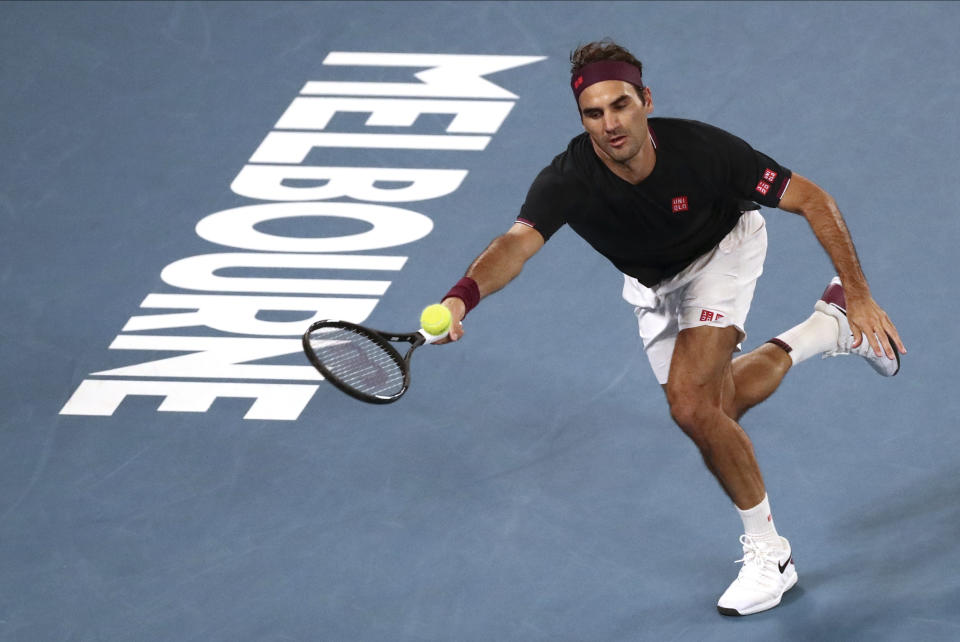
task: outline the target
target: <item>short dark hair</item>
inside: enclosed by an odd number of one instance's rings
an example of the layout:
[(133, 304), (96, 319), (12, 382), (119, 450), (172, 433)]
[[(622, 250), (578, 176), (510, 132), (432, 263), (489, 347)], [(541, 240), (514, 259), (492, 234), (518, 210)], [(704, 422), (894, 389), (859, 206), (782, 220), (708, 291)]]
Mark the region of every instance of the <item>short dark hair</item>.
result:
[[(602, 61), (613, 61), (626, 62), (636, 67), (642, 74), (643, 64), (626, 49), (609, 38), (581, 45), (571, 52), (570, 56), (571, 70), (571, 75), (575, 75), (585, 66), (591, 63)], [(631, 83), (634, 87), (640, 100), (645, 103), (642, 86)]]

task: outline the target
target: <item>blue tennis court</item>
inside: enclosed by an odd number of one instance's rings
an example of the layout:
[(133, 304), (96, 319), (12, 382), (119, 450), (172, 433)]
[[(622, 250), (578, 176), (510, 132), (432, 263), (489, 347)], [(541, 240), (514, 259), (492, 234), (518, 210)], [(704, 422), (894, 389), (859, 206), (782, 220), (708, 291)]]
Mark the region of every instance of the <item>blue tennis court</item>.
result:
[[(773, 3), (477, 2), (168, 3), (10, 2), (0, 4), (0, 285), (0, 358), (0, 640), (445, 641), (960, 640), (960, 403), (955, 392), (959, 353), (948, 329), (959, 314), (955, 188), (960, 132), (960, 5), (944, 2)], [(896, 379), (881, 379), (857, 359), (810, 360), (792, 371), (776, 395), (744, 418), (766, 480), (778, 528), (792, 543), (800, 580), (776, 609), (741, 619), (718, 616), (715, 601), (737, 572), (739, 519), (692, 444), (674, 424), (640, 344), (618, 271), (567, 228), (560, 231), (512, 284), (470, 313), (462, 343), (417, 351), (410, 392), (389, 406), (363, 405), (324, 382), (301, 354), (300, 335), (313, 318), (344, 318), (399, 333), (415, 329), (421, 308), (442, 296), (486, 244), (512, 224), (533, 177), (582, 130), (570, 92), (568, 54), (578, 44), (607, 36), (640, 57), (658, 115), (695, 119), (723, 127), (829, 190), (842, 208), (876, 298), (892, 316), (909, 350)], [(747, 350), (805, 318), (834, 271), (801, 217), (765, 209), (770, 248), (747, 326)]]

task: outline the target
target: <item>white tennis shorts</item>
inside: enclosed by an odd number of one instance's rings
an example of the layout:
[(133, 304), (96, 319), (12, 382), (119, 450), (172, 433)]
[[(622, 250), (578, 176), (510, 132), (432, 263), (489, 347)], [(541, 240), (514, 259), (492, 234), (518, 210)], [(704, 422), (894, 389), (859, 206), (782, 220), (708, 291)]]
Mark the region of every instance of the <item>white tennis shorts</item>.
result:
[(667, 382), (676, 337), (681, 330), (697, 326), (736, 327), (740, 332), (740, 342), (746, 338), (745, 323), (757, 281), (762, 272), (767, 246), (766, 223), (758, 210), (744, 212), (737, 224), (712, 251), (705, 254), (678, 274), (649, 289), (634, 278), (624, 274), (623, 298), (635, 307), (639, 330), (649, 361), (660, 385)]

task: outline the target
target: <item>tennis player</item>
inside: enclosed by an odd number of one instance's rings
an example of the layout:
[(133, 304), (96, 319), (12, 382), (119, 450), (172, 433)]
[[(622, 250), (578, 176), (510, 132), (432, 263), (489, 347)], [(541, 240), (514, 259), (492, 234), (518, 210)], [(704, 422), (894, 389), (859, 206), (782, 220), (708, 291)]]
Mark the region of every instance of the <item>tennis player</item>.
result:
[[(581, 46), (571, 54), (571, 87), (584, 129), (534, 180), (516, 222), (481, 253), (443, 301), (454, 316), (449, 341), (463, 337), (462, 319), (484, 297), (504, 287), (563, 224), (567, 224), (624, 274), (623, 296), (634, 308), (643, 344), (653, 370), (665, 393), (673, 419), (697, 446), (706, 464), (737, 508), (743, 523), (741, 571), (717, 602), (720, 614), (744, 616), (774, 607), (798, 580), (789, 541), (777, 533), (752, 443), (737, 421), (746, 411), (773, 394), (792, 365), (819, 354), (860, 356), (884, 377), (897, 374), (904, 346), (893, 323), (872, 297), (848, 230), (833, 198), (821, 188), (728, 132), (697, 121), (650, 117), (654, 107), (650, 88), (643, 85), (642, 63), (617, 43), (602, 41)], [(732, 358), (745, 338), (745, 322), (767, 249), (765, 223), (757, 204), (803, 215), (837, 271), (809, 318), (748, 353)]]

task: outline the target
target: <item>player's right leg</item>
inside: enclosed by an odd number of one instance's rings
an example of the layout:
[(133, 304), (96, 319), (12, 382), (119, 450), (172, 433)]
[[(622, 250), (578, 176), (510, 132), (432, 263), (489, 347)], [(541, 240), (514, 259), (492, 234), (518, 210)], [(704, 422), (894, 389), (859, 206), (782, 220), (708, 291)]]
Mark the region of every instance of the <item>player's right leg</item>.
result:
[(876, 356), (865, 339), (858, 347), (853, 347), (854, 337), (847, 320), (845, 297), (842, 285), (838, 277), (834, 277), (828, 285), (820, 299), (815, 304), (813, 314), (804, 322), (785, 332), (770, 341), (788, 353), (794, 365), (820, 353), (825, 357), (845, 355), (849, 354), (862, 357), (874, 370), (883, 376), (894, 376), (899, 370), (900, 360), (898, 351), (894, 348), (895, 359), (890, 359), (886, 355)]
[(838, 323), (838, 335), (836, 343), (824, 352), (824, 357), (840, 356), (850, 354), (862, 357), (879, 374), (886, 377), (894, 376), (898, 373), (900, 366), (900, 354), (892, 338), (887, 336), (896, 359), (890, 359), (886, 355), (876, 356), (865, 337), (857, 347), (853, 347), (854, 337), (847, 320), (845, 294), (839, 277), (834, 277), (828, 285), (820, 299), (815, 305), (815, 312), (822, 313), (833, 318)]
[(743, 355), (736, 357), (732, 362), (732, 385), (730, 393), (725, 398), (725, 409), (730, 417), (737, 420), (748, 410), (765, 400), (774, 393), (793, 364), (787, 352), (775, 345), (768, 342)]

